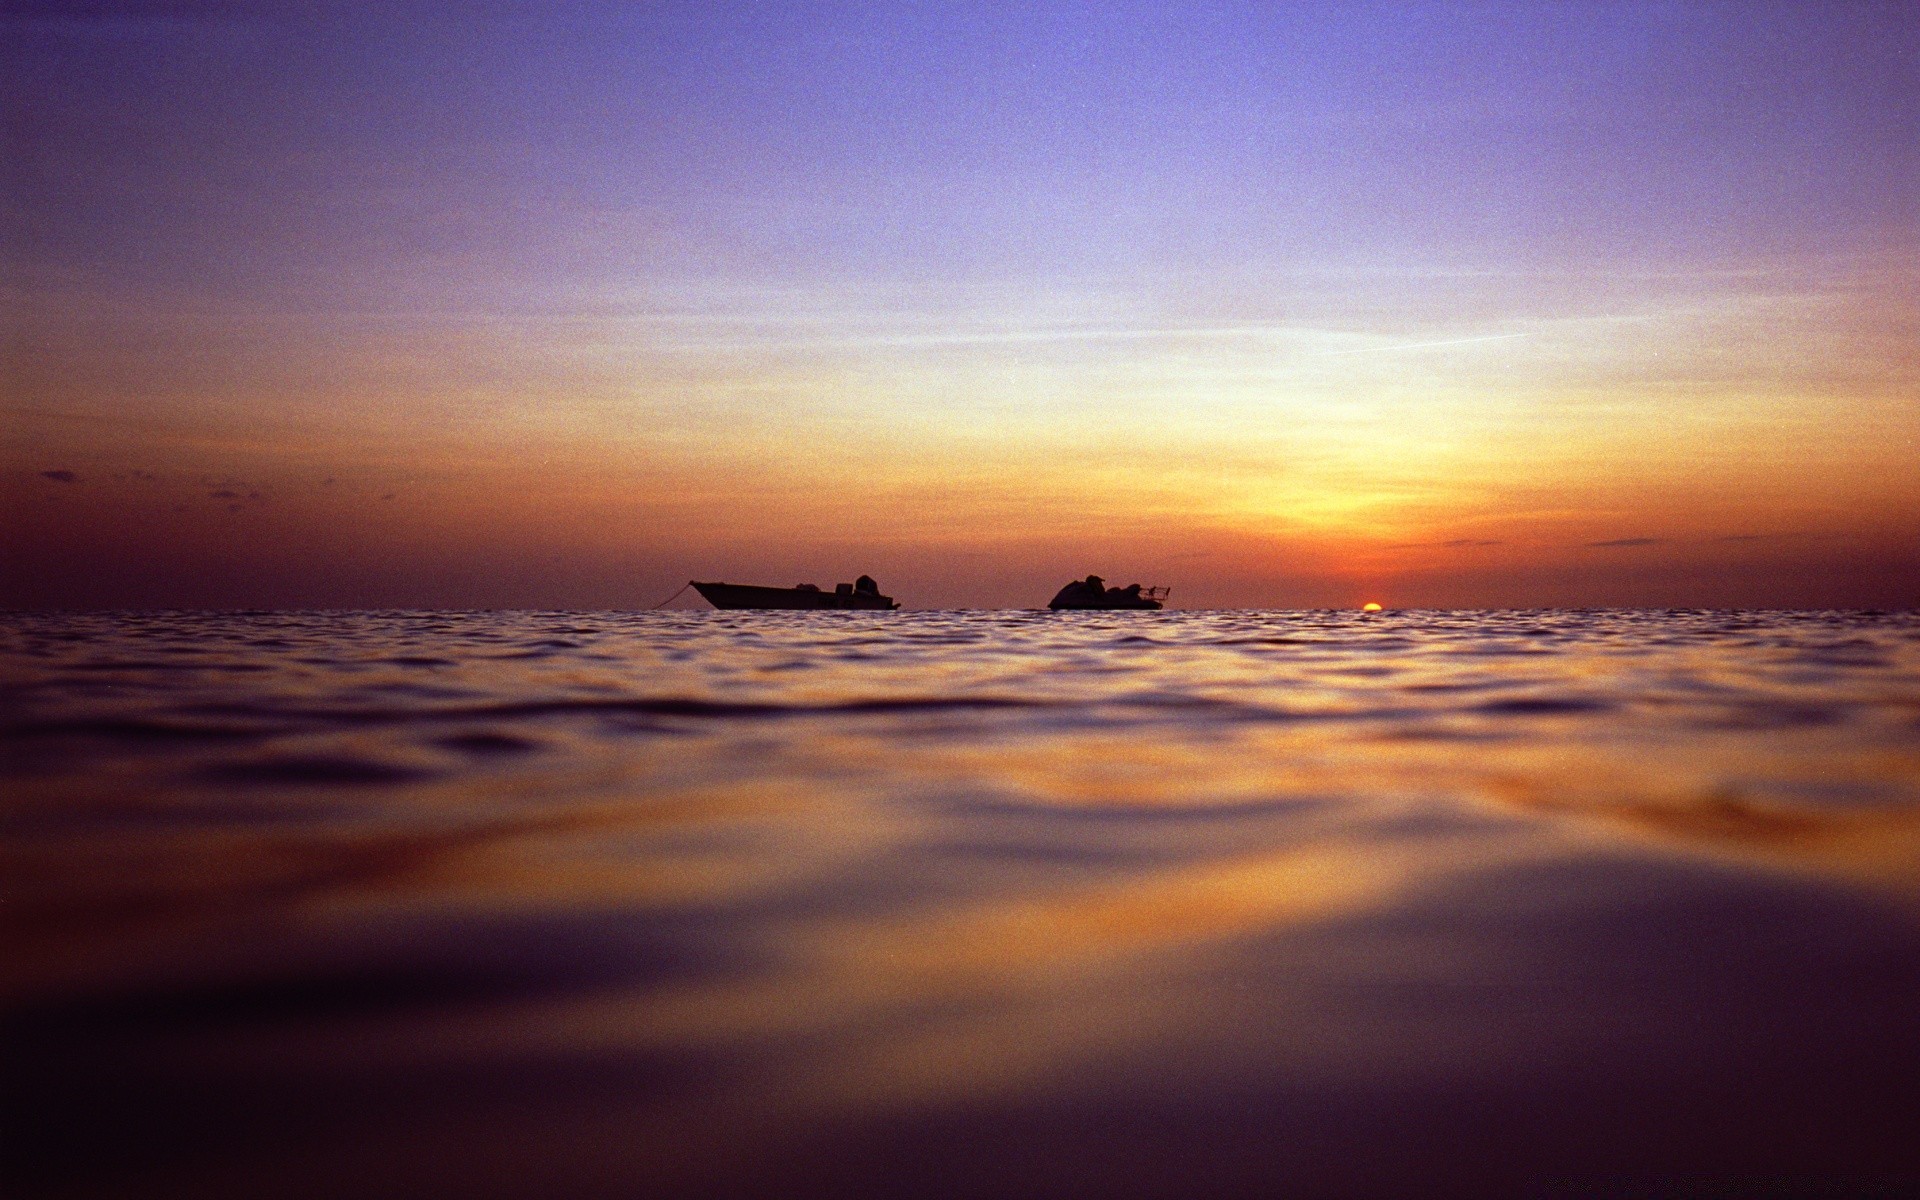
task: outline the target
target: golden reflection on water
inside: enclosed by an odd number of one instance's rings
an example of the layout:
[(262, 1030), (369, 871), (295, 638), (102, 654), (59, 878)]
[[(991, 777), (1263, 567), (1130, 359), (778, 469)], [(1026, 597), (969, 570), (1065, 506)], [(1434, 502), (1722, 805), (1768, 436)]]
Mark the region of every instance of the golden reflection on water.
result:
[[(1810, 1023), (1856, 1013), (1845, 1047), (1827, 1025), (1797, 1029), (1809, 1059), (1883, 1061), (1909, 1048), (1891, 1022), (1920, 963), (1920, 625), (1905, 615), (1395, 614), (1364, 619), (1328, 614), (1166, 614), (1155, 622), (984, 614), (813, 619), (571, 614), (22, 620), (8, 630), (23, 700), (7, 714), (18, 757), (5, 807), (11, 992), (51, 1028), (46, 1045), (102, 1046), (159, 1096), (185, 1071), (243, 1094), (347, 1074), (376, 1089), (423, 1072), (479, 1073), (487, 1095), (516, 1093), (523, 1072), (628, 1080), (593, 1099), (533, 1098), (510, 1129), (444, 1095), (404, 1123), (406, 1142), (368, 1126), (285, 1153), (381, 1171), (481, 1141), (508, 1176), (567, 1152), (586, 1180), (748, 1182), (828, 1138), (993, 1110), (1043, 1124), (1069, 1103), (1135, 1109), (1313, 1086), (1411, 1113), (1412, 1097), (1533, 1086), (1529, 1112), (1560, 1094), (1543, 1061), (1594, 1073), (1593, 1112), (1669, 1058), (1683, 1074), (1785, 1035), (1736, 999), (1757, 978)], [(282, 1159), (225, 1143), (153, 1176), (193, 1192), (250, 1192), (281, 1171)], [(1758, 964), (1716, 976), (1720, 954), (1751, 942)], [(104, 1194), (120, 1178), (53, 1164)], [(1802, 993), (1800, 979), (1854, 980), (1839, 991)], [(1675, 1026), (1675, 996), (1712, 1020)], [(85, 1083), (88, 1049), (57, 1060)], [(1096, 1148), (1060, 1132), (1067, 1161)], [(1718, 1065), (1731, 1092), (1762, 1086)]]

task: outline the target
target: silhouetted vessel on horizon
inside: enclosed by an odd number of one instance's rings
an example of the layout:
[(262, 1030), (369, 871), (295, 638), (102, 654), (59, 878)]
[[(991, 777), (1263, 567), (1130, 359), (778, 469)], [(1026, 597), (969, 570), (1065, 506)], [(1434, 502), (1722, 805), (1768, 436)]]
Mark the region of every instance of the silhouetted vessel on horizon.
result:
[(712, 582), (690, 581), (693, 588), (717, 609), (775, 609), (798, 610), (827, 609), (896, 610), (900, 604), (892, 598), (879, 593), (876, 582), (869, 576), (863, 575), (853, 583), (839, 583), (833, 591), (825, 591), (813, 584), (802, 584), (787, 588)]
[(1160, 610), (1163, 606), (1162, 599), (1170, 593), (1170, 589), (1157, 587), (1145, 588), (1136, 583), (1123, 587), (1106, 588), (1103, 578), (1091, 574), (1084, 580), (1075, 580), (1064, 586), (1048, 605), (1053, 610)]

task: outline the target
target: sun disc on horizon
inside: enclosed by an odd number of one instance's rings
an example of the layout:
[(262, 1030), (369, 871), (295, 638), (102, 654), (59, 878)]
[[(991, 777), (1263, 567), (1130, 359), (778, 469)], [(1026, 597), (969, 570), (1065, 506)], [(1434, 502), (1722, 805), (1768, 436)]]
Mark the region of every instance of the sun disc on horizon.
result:
[(1378, 612), (1382, 611), (1383, 607), (1379, 602), (1368, 602), (1363, 605), (1362, 611), (1367, 612)]

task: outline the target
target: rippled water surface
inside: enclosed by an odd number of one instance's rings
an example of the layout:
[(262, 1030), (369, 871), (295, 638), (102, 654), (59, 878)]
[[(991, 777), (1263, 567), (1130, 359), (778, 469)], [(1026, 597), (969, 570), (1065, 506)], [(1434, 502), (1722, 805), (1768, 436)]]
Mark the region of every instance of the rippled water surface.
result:
[(8, 982), (15, 1167), (27, 1194), (285, 1196), (1899, 1194), (1920, 1169), (1920, 615), (1604, 611), (1487, 613), (311, 613), (0, 617)]

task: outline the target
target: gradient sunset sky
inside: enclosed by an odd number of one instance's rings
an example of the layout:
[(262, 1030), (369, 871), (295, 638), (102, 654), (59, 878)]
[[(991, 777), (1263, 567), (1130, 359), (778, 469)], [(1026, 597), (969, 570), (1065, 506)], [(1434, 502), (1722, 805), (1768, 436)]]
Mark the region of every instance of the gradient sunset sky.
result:
[(1176, 606), (1920, 605), (1920, 19), (1913, 4), (730, 4), (405, 6), (9, 2), (3, 9), (5, 402), (0, 412), (0, 606), (648, 607), (689, 578), (830, 585), (866, 571), (910, 607), (1041, 605), (1073, 575), (1172, 585)]

